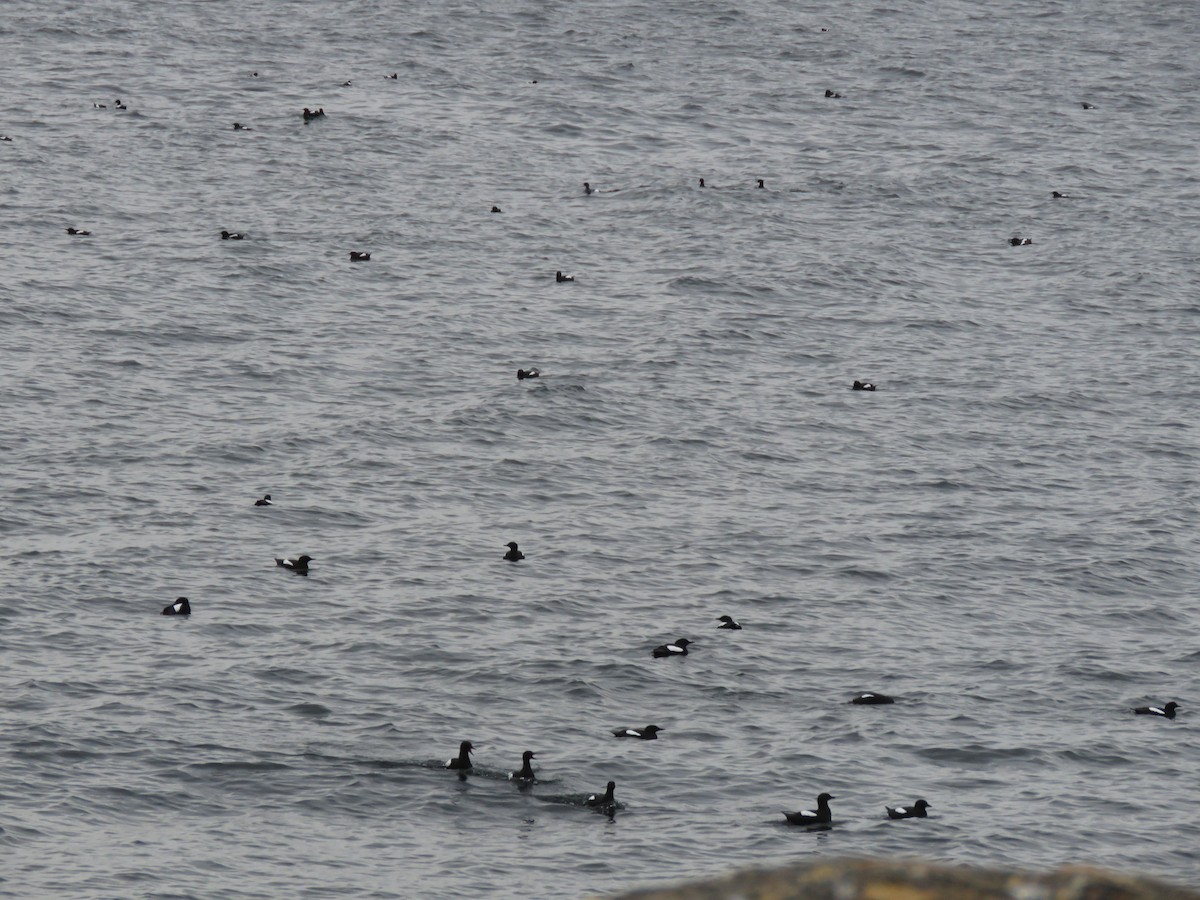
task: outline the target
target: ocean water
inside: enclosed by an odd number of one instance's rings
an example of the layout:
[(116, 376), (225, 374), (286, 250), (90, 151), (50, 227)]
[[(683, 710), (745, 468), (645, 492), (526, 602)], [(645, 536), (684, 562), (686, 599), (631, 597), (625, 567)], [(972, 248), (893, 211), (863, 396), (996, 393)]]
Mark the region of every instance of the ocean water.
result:
[[(5, 0), (0, 14), (0, 305), (0, 572), (0, 895), (19, 897), (574, 897), (814, 856), (898, 856), (1038, 868), (1088, 862), (1200, 884), (1198, 500), (1200, 12), (1184, 2), (596, 3), (48, 2)], [(827, 790), (835, 826), (816, 833), (782, 823)], [(927, 821), (888, 822), (883, 808), (923, 797), (933, 805)], [(623, 807), (611, 818), (580, 805), (611, 778)], [(468, 739), (478, 768), (465, 781), (438, 767)], [(504, 779), (534, 749), (540, 782), (523, 792)], [(682, 636), (696, 641), (687, 659), (652, 660), (652, 647)], [(1132, 705), (1180, 701), (1176, 721), (1133, 716)], [(617, 742), (609, 730), (656, 723), (657, 742)], [(312, 555), (307, 579), (275, 567), (274, 556)], [(848, 706), (859, 689), (895, 694), (892, 707)], [(158, 615), (179, 594), (192, 599), (189, 619)], [(743, 631), (717, 631), (719, 614), (738, 617)], [(500, 558), (514, 539), (527, 559)]]

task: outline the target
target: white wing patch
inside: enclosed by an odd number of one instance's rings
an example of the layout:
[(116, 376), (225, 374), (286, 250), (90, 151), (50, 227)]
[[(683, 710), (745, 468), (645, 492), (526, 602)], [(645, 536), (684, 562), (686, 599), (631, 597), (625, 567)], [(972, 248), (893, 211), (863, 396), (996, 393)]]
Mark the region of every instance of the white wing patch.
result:
[(1158, 715), (1165, 715), (1165, 711), (1163, 709), (1156, 707), (1150, 707), (1150, 713)]

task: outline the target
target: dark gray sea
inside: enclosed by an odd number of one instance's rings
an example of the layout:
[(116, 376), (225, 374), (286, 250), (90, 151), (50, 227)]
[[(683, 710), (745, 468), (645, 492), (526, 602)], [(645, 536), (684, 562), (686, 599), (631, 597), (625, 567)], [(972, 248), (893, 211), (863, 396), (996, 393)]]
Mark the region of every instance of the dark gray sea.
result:
[[(1200, 596), (1197, 585), (1200, 403), (1200, 6), (1171, 0), (537, 2), (2, 0), (0, 13), (0, 233), (0, 895), (14, 898), (569, 898), (815, 856), (879, 856), (1040, 868), (1086, 862), (1200, 884)], [(834, 827), (811, 832), (783, 821), (831, 792)], [(928, 820), (889, 822), (883, 808), (923, 798), (933, 806)], [(611, 818), (581, 804), (612, 779), (622, 806)], [(439, 767), (467, 739), (477, 767), (464, 781)], [(539, 782), (524, 791), (505, 779), (533, 749)], [(696, 642), (687, 658), (653, 660), (652, 647), (683, 636)], [(660, 725), (659, 741), (616, 741), (612, 728)], [(1175, 721), (1133, 715), (1131, 706), (1180, 702)], [(894, 694), (892, 707), (849, 706), (861, 689)], [(275, 567), (274, 557), (311, 555), (308, 578)], [(191, 617), (159, 615), (184, 594)], [(501, 559), (512, 540), (527, 559)]]

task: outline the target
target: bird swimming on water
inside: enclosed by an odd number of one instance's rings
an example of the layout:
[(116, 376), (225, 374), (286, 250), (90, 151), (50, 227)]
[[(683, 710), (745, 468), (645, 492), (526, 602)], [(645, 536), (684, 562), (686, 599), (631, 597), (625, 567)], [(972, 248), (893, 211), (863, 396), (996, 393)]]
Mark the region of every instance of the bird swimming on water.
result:
[(565, 275), (560, 271), (556, 271), (556, 282), (562, 283), (563, 282), (572, 282), (575, 280), (574, 276)]
[(226, 230), (221, 230), (221, 240), (243, 240), (246, 236), (242, 233), (234, 232), (230, 232)]
[(190, 603), (187, 597), (179, 597), (177, 600), (163, 608), (161, 615), (191, 615)]
[(655, 648), (652, 652), (653, 658), (663, 658), (677, 656), (684, 656), (688, 655), (688, 646), (694, 642), (686, 638), (682, 638), (672, 643), (661, 645)]
[(275, 558), (276, 565), (300, 575), (309, 575), (309, 568), (308, 564), (313, 559), (307, 555), (302, 555), (295, 559), (287, 558)]
[(817, 798), (817, 810), (803, 810), (792, 813), (783, 812), (789, 824), (796, 825), (816, 825), (829, 824), (831, 820), (831, 811), (827, 802), (835, 797), (827, 793), (821, 793)]
[(595, 794), (590, 795), (585, 801), (586, 805), (590, 807), (611, 810), (616, 808), (616, 803), (614, 794), (615, 790), (615, 782), (610, 780), (607, 784), (605, 793), (603, 795)]
[(66, 227), (66, 233), (73, 236), (90, 236), (91, 232), (87, 230), (83, 230), (72, 227)]
[(445, 763), (444, 768), (455, 770), (468, 770), (472, 768), (472, 762), (469, 755), (473, 752), (473, 746), (470, 741), (462, 741), (459, 750), (457, 757), (451, 758)]
[(862, 692), (853, 697), (848, 703), (856, 705), (882, 705), (893, 704), (895, 701), (892, 697), (882, 694), (871, 692)]
[(927, 814), (926, 810), (930, 805), (923, 799), (918, 799), (911, 806), (905, 807), (886, 807), (887, 815), (892, 819), (921, 818), (926, 818)]
[(658, 732), (661, 730), (657, 725), (649, 725), (642, 729), (628, 728), (613, 730), (612, 733), (617, 739), (630, 738), (634, 738), (642, 740), (656, 740)]
[(536, 757), (533, 751), (526, 750), (522, 755), (522, 768), (509, 774), (509, 779), (512, 780), (526, 782), (531, 782), (535, 780), (535, 774), (532, 769), (531, 764), (531, 760)]
[(1171, 701), (1162, 706), (1150, 706), (1134, 708), (1135, 714), (1157, 716), (1173, 720), (1176, 716), (1176, 711), (1180, 705), (1174, 701)]
[(506, 545), (508, 550), (504, 556), (504, 559), (510, 561), (519, 561), (525, 559), (525, 555), (518, 549), (518, 544), (515, 542), (510, 542)]
[(529, 370), (519, 369), (517, 371), (517, 376), (518, 380), (532, 379), (540, 377), (540, 373), (538, 369), (534, 368), (530, 368)]
[(720, 629), (735, 630), (742, 630), (742, 626), (729, 615), (722, 615), (717, 620), (723, 623), (717, 627)]
[(352, 261), (370, 261), (371, 257), (370, 252), (353, 251), (349, 251), (349, 259)]
[(852, 385), (852, 390), (861, 391), (875, 391), (877, 387), (872, 383), (855, 380)]
[(272, 505), (271, 494), (266, 494), (260, 499), (255, 501), (255, 507), (268, 506)]

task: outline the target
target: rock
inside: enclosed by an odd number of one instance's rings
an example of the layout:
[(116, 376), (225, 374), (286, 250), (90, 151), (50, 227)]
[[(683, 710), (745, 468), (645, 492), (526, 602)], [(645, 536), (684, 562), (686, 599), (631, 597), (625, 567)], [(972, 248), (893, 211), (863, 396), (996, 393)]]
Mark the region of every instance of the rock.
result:
[(954, 867), (909, 861), (824, 860), (797, 865), (768, 869), (741, 871), (714, 879), (669, 887), (638, 890), (617, 895), (610, 900), (1200, 900), (1200, 893), (1147, 878), (1085, 867), (1066, 867), (1044, 874), (980, 868)]

